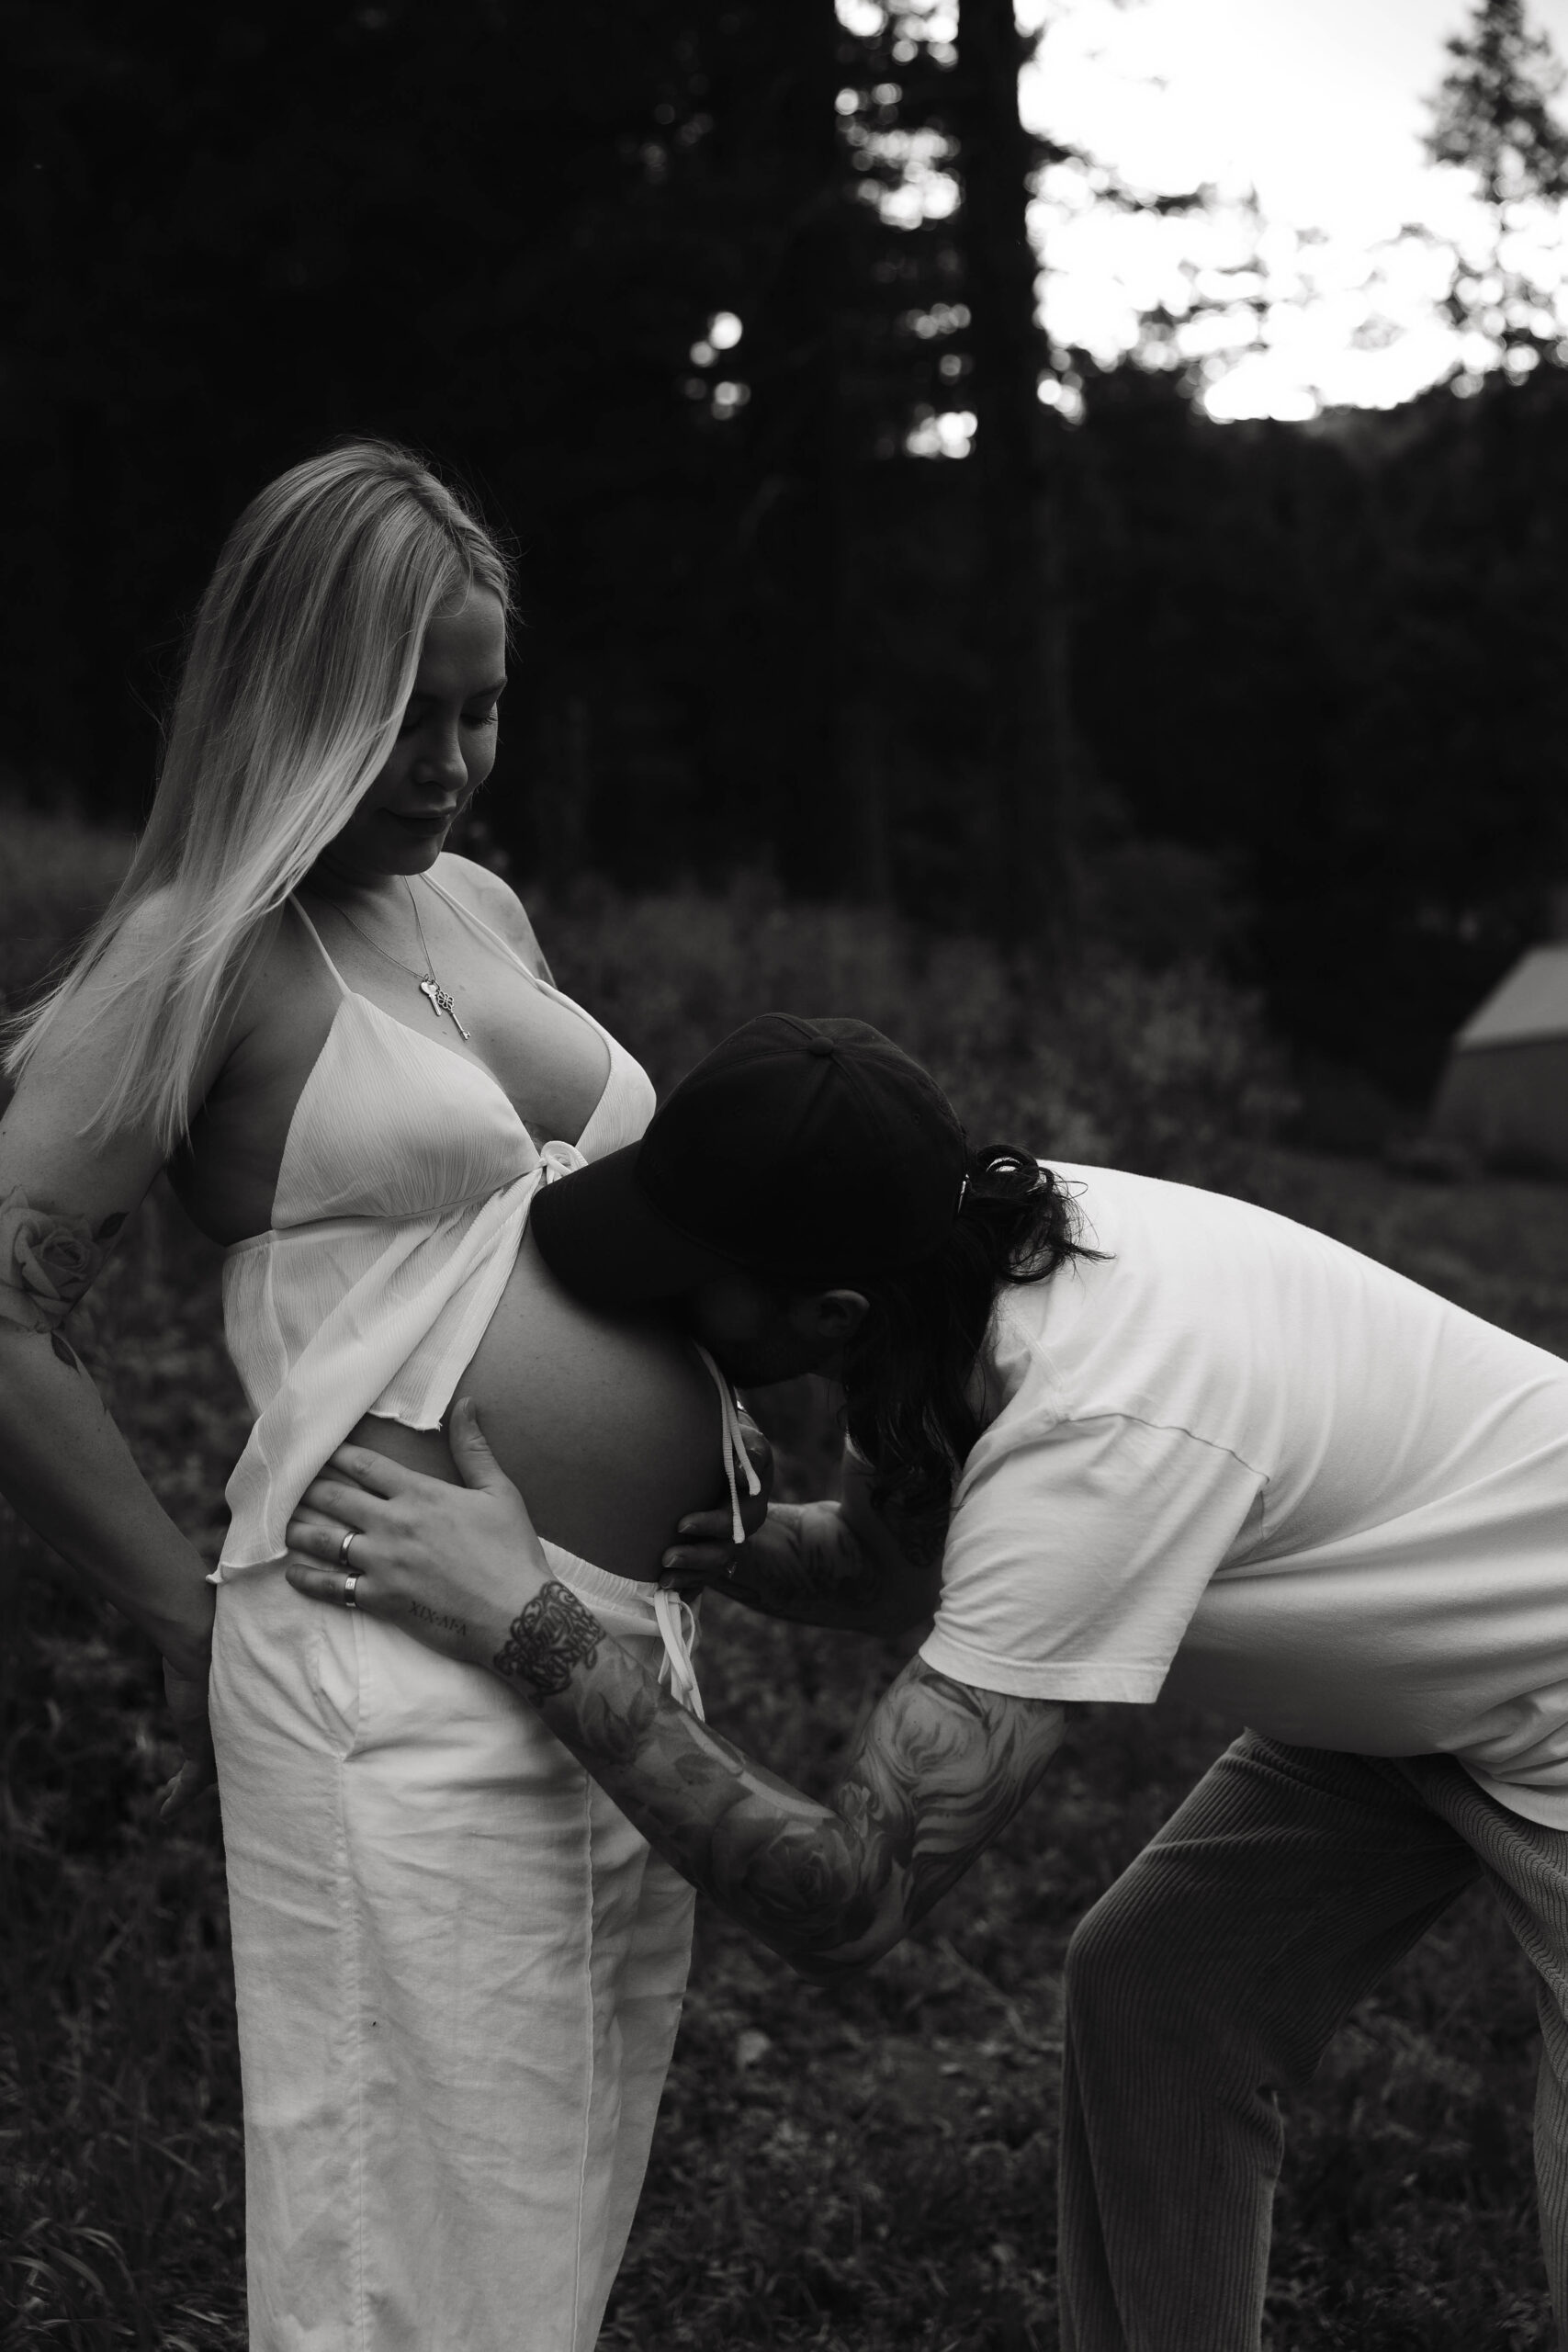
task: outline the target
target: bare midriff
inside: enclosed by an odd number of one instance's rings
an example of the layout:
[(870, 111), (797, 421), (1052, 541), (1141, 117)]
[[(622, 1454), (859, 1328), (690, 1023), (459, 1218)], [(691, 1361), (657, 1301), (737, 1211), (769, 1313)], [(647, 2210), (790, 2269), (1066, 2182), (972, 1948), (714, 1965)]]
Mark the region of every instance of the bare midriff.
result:
[[(505, 1290), (456, 1395), (471, 1398), (497, 1461), (524, 1494), (538, 1534), (616, 1576), (650, 1580), (682, 1514), (713, 1507), (725, 1494), (719, 1403), (713, 1380), (690, 1343), (668, 1321), (612, 1318), (581, 1306), (553, 1280), (526, 1233)], [(371, 1416), (360, 1421), (350, 1441), (449, 1482), (458, 1476), (444, 1435)]]

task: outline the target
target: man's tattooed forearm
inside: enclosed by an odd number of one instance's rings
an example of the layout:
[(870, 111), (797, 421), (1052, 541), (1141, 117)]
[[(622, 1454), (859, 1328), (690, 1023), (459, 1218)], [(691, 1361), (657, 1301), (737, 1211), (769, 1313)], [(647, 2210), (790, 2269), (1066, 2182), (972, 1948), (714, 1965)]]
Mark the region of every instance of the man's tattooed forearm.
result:
[(546, 1720), (658, 1850), (690, 1881), (797, 1967), (819, 1976), (863, 1965), (908, 1932), (1001, 1830), (1039, 1777), (1061, 1734), (1060, 1710), (955, 1685), (919, 1660), (910, 1662), (872, 1717), (845, 1779), (829, 1806), (815, 1803), (684, 1712), (615, 1643), (606, 1642), (603, 1663), (545, 1708)]
[(455, 1615), (436, 1611), (425, 1603), (413, 1600), (409, 1602), (409, 1612), (412, 1617), (434, 1628), (451, 1633), (461, 1638), (467, 1637), (468, 1630), (466, 1621)]
[(496, 1672), (521, 1684), (535, 1701), (544, 1701), (565, 1690), (578, 1664), (595, 1665), (599, 1645), (605, 1637), (603, 1627), (570, 1589), (554, 1578), (525, 1608), (510, 1629), (508, 1640), (491, 1662)]

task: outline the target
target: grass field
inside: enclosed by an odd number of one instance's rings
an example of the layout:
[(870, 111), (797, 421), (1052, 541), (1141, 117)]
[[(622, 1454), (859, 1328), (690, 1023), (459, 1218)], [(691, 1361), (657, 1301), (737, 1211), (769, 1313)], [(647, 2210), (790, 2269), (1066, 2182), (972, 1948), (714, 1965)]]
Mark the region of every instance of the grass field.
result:
[[(855, 1984), (810, 1988), (712, 1913), (703, 1916), (688, 2009), (640, 2214), (603, 2342), (619, 2352), (717, 2352), (745, 2346), (876, 2352), (1052, 2352), (1053, 2208), (1059, 1964), (1072, 1926), (1235, 1728), (1166, 1707), (1087, 1709), (1039, 1798), (911, 1940)], [(164, 1834), (152, 1823), (152, 1794), (170, 1764), (151, 1661), (137, 1640), (80, 1595), (30, 1534), (0, 1528), (0, 1733), (6, 1757), (0, 1964), (0, 2346), (212, 2352), (243, 2344), (240, 2118), (220, 1837), (213, 1811)], [(1529, 2136), (1535, 2034), (1529, 1973), (1483, 1902), (1464, 1899), (1349, 2023), (1292, 2117), (1269, 2319), (1271, 2352), (1522, 2352), (1554, 2341), (1534, 2226)], [(1540, 1343), (1568, 1353), (1568, 1230), (1561, 1189), (1493, 1179), (1431, 1190), (1363, 1164), (1289, 1154), (1249, 1137), (1245, 1102), (1272, 1080), (1236, 1063), (1224, 1004), (1181, 997), (1156, 1051), (1138, 1002), (1095, 1017), (1137, 1029), (1145, 1076), (1124, 1080), (1143, 1129), (1116, 1132), (1117, 1070), (1094, 1074), (1095, 1040), (1038, 1079), (1078, 1150), (1099, 1132), (1121, 1156), (1225, 1183), (1329, 1230)], [(245, 1421), (217, 1340), (217, 1258), (155, 1199), (136, 1244), (113, 1264), (79, 1317), (82, 1350), (169, 1510), (207, 1545), (219, 1540), (220, 1487)], [(885, 1645), (778, 1627), (711, 1607), (702, 1672), (712, 1716), (791, 1777), (820, 1791), (898, 1655)], [(613, 908), (567, 927), (580, 967), (545, 928), (565, 979), (614, 1018)], [(678, 1058), (708, 999), (702, 980), (645, 1010), (649, 1059)], [(847, 931), (836, 1002), (859, 1007), (874, 981)], [(984, 1086), (1019, 1121), (1044, 1114), (1041, 1097), (990, 1071)], [(648, 964), (678, 921), (655, 908), (627, 957)], [(784, 986), (753, 962), (721, 1001), (739, 1017), (750, 989)], [(713, 957), (739, 952), (716, 913)]]

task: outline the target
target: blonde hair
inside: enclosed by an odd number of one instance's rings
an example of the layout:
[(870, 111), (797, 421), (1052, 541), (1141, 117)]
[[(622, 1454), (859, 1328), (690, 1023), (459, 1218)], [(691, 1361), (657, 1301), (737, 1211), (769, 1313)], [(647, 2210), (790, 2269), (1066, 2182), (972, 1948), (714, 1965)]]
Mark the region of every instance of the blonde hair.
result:
[[(354, 441), (294, 468), (263, 490), (235, 524), (196, 614), (151, 816), (119, 890), (69, 968), (13, 1033), (5, 1065), (15, 1077), (47, 1043), (114, 1004), (130, 1012), (123, 1059), (88, 1133), (149, 1123), (167, 1155), (188, 1132), (196, 1076), (215, 1032), (284, 902), (342, 827), (392, 750), (430, 620), (479, 586), (510, 607), (507, 565), (494, 540), (454, 492), (412, 453), (382, 441)], [(107, 948), (155, 898), (130, 969), (109, 980), (99, 969)]]

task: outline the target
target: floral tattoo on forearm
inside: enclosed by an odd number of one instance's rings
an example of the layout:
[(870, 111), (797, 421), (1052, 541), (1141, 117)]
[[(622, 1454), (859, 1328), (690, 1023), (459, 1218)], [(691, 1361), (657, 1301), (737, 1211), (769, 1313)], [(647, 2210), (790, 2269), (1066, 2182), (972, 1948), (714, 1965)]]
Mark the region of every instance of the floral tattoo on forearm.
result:
[(505, 1667), (531, 1611), (525, 1611), (496, 1667), (523, 1683), (550, 1727), (651, 1844), (693, 1883), (800, 1970), (820, 1977), (862, 1966), (902, 1938), (1004, 1827), (1040, 1778), (1061, 1736), (1061, 1709), (961, 1686), (918, 1659), (906, 1668), (874, 1714), (831, 1804), (818, 1804), (689, 1713), (558, 1584), (540, 1595), (559, 1594), (574, 1632), (547, 1636), (537, 1666), (529, 1632), (526, 1669)]
[(119, 1211), (97, 1221), (34, 1206), (18, 1186), (0, 1194), (0, 1321), (36, 1333), (49, 1333), (54, 1355), (73, 1370), (81, 1370), (79, 1359), (61, 1336), (58, 1328), (97, 1275), (126, 1217)]
[(511, 1626), (506, 1642), (491, 1662), (495, 1672), (520, 1684), (536, 1703), (566, 1691), (577, 1665), (594, 1666), (604, 1634), (603, 1627), (569, 1587), (553, 1578), (525, 1607)]

